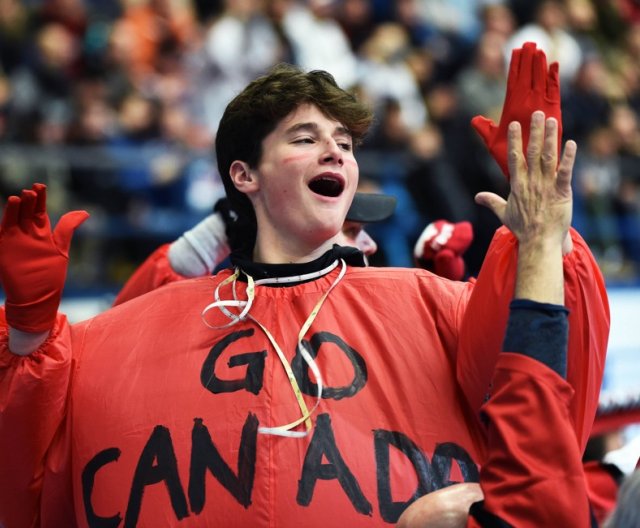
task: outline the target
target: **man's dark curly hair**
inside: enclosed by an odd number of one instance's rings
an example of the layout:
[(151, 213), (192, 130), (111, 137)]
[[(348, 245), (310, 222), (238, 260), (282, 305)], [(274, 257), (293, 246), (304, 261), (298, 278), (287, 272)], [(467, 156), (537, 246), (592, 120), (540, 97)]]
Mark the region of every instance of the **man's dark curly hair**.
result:
[[(252, 205), (247, 196), (236, 189), (230, 177), (229, 170), (233, 161), (242, 160), (254, 169), (258, 164), (262, 154), (262, 140), (276, 128), (280, 121), (303, 104), (309, 103), (315, 105), (328, 117), (341, 123), (351, 134), (355, 145), (361, 142), (368, 130), (373, 118), (370, 108), (356, 99), (353, 95), (339, 87), (330, 73), (318, 70), (307, 72), (289, 64), (278, 64), (267, 74), (254, 80), (228, 104), (219, 125), (215, 143), (216, 155), (219, 172), (232, 208), (238, 215), (237, 227), (240, 231), (231, 243), (232, 251), (241, 250), (250, 256), (255, 242), (256, 219)], [(238, 247), (240, 241), (243, 247)]]

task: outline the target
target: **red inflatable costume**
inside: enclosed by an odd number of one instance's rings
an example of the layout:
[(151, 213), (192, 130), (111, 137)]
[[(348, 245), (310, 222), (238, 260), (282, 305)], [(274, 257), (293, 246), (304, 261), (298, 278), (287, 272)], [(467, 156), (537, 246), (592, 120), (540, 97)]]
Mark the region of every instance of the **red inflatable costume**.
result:
[[(344, 263), (338, 245), (310, 264), (286, 266), (290, 272), (256, 281), (228, 270), (211, 277), (175, 282), (116, 307), (88, 321), (70, 325), (58, 314), (50, 336), (35, 352), (21, 357), (9, 351), (6, 325), (0, 326), (0, 523), (7, 527), (142, 527), (175, 526), (274, 527), (377, 526), (395, 522), (404, 509), (418, 497), (458, 481), (477, 481), (485, 457), (486, 438), (478, 416), (499, 359), (516, 272), (516, 242), (506, 229), (498, 231), (476, 283), (452, 282), (422, 270), (353, 267)], [(570, 321), (567, 381), (576, 393), (569, 412), (580, 445), (585, 442), (596, 410), (608, 335), (609, 313), (604, 283), (594, 259), (579, 234), (572, 232), (573, 250), (564, 257), (565, 295)], [(31, 326), (29, 292), (11, 276), (11, 264), (3, 261), (4, 283), (15, 286), (6, 312), (13, 331), (42, 332), (51, 328), (48, 317)], [(48, 238), (41, 207), (30, 205), (17, 223), (13, 215), (1, 235), (29, 250)], [(332, 121), (315, 108), (302, 107), (325, 137)], [(44, 244), (47, 259), (58, 260), (60, 245)], [(298, 148), (311, 150), (315, 160), (319, 142), (302, 142)], [(46, 236), (19, 237), (22, 228)], [(37, 298), (38, 303), (50, 307), (57, 299)], [(299, 177), (301, 194), (311, 192)], [(36, 191), (30, 201), (43, 202)], [(304, 157), (312, 172), (317, 168)]]
[[(496, 363), (505, 326), (497, 315), (507, 313), (513, 285), (515, 248), (511, 234), (501, 231), (490, 248), (485, 267), (476, 284), (446, 281), (425, 271), (347, 267), (345, 276), (330, 293), (304, 338), (322, 376), (323, 387), (319, 405), (311, 415), (313, 430), (302, 439), (260, 433), (260, 427), (277, 427), (300, 419), (300, 406), (279, 356), (258, 322), (272, 335), (291, 367), (309, 410), (317, 402), (318, 380), (296, 349), (298, 332), (338, 276), (338, 268), (313, 281), (287, 287), (256, 286), (251, 319), (217, 331), (206, 326), (200, 315), (216, 288), (232, 275), (228, 270), (214, 277), (177, 282), (121, 305), (89, 321), (70, 326), (60, 317), (52, 334), (39, 351), (25, 358), (9, 353), (3, 333), (0, 353), (2, 410), (0, 507), (6, 527), (31, 526), (38, 517), (42, 526), (158, 526), (169, 523), (181, 526), (269, 526), (277, 518), (279, 526), (373, 525), (394, 522), (412, 499), (453, 482), (477, 479), (485, 441), (473, 425), (475, 411), (462, 396), (486, 393), (492, 375), (456, 378), (456, 373)], [(569, 382), (577, 392), (571, 415), (580, 424), (595, 413), (606, 344), (608, 309), (600, 272), (580, 237), (573, 232), (574, 250), (565, 259), (567, 304), (573, 318), (569, 349)], [(205, 316), (210, 324), (223, 325), (230, 320), (211, 309)], [(230, 283), (220, 289), (221, 299), (233, 299)], [(503, 278), (500, 285), (483, 284), (486, 276)], [(245, 283), (237, 282), (237, 298), (245, 299)], [(461, 341), (461, 335), (475, 335), (474, 341)]]

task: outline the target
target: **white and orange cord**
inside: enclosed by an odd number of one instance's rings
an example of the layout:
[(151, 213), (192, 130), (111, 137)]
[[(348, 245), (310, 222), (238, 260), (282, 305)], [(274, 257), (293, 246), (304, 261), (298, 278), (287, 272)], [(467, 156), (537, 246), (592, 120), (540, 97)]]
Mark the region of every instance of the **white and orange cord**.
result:
[[(287, 424), (273, 427), (259, 427), (258, 433), (300, 438), (307, 436), (312, 428), (311, 416), (318, 406), (322, 398), (323, 384), (321, 373), (315, 361), (306, 349), (303, 343), (303, 339), (320, 310), (328, 295), (343, 277), (346, 272), (346, 262), (340, 258), (327, 267), (316, 272), (288, 277), (267, 278), (256, 281), (244, 271), (236, 268), (233, 274), (218, 285), (214, 292), (215, 301), (204, 308), (201, 315), (205, 324), (212, 329), (225, 329), (247, 319), (254, 321), (266, 335), (275, 350), (286, 373), (301, 412), (302, 416), (296, 420)], [(276, 340), (264, 325), (257, 320), (249, 313), (255, 297), (255, 288), (260, 285), (290, 283), (299, 282), (316, 278), (326, 275), (335, 269), (340, 262), (342, 267), (337, 277), (312, 310), (299, 331), (297, 341), (297, 349), (315, 376), (318, 389), (314, 406), (309, 410), (304, 399), (290, 364)], [(207, 312), (213, 308), (217, 308), (230, 319), (229, 323), (219, 326), (211, 325), (206, 319)], [(242, 272), (247, 278), (246, 300), (238, 300), (236, 292), (236, 282)], [(220, 300), (219, 289), (232, 282), (233, 300)], [(229, 311), (227, 307), (243, 308), (239, 314), (235, 314)], [(305, 431), (293, 431), (292, 429), (303, 423), (305, 424)]]

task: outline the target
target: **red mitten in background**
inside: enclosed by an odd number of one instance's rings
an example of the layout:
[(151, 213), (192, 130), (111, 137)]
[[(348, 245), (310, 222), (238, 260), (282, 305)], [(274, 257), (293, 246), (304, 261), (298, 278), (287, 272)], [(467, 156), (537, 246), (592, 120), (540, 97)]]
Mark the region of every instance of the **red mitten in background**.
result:
[(20, 197), (14, 196), (8, 198), (0, 227), (0, 282), (5, 293), (6, 320), (10, 327), (26, 332), (39, 333), (51, 330), (54, 324), (67, 272), (69, 249), (74, 230), (89, 217), (87, 211), (73, 211), (62, 216), (57, 224), (56, 229), (52, 231), (49, 218), (46, 212), (46, 185), (35, 183), (30, 190), (23, 190)]
[(428, 269), (439, 275), (452, 280), (462, 280), (464, 276), (465, 264), (462, 255), (468, 248), (473, 239), (473, 229), (471, 223), (467, 222), (452, 223), (445, 220), (438, 220), (428, 224), (418, 239), (414, 248), (414, 256), (421, 267)]
[(526, 150), (530, 133), (531, 114), (537, 110), (542, 110), (547, 118), (552, 117), (556, 118), (558, 123), (558, 150), (560, 154), (562, 142), (562, 125), (560, 101), (560, 88), (557, 62), (552, 63), (547, 71), (546, 54), (532, 42), (527, 42), (521, 47), (513, 50), (509, 69), (505, 99), (499, 124), (497, 125), (491, 120), (482, 116), (475, 116), (470, 123), (481, 137), (508, 180), (509, 178), (507, 155), (507, 132), (509, 123), (513, 121), (521, 122), (523, 146)]

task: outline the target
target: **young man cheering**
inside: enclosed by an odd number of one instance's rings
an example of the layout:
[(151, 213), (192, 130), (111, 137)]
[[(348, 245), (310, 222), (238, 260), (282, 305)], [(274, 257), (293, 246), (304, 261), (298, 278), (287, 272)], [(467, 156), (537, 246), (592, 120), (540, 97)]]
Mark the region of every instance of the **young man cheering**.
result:
[[(246, 226), (245, 246), (232, 255), (233, 268), (208, 277), (177, 282), (120, 305), (88, 321), (70, 326), (57, 311), (72, 230), (85, 218), (81, 213), (63, 218), (52, 235), (45, 209), (43, 185), (8, 200), (0, 235), (0, 252), (16, 260), (0, 259), (0, 273), (7, 296), (5, 332), (0, 337), (0, 488), (0, 522), (8, 526), (345, 526), (371, 526), (394, 522), (416, 498), (455, 482), (476, 481), (487, 445), (474, 396), (488, 391), (502, 336), (516, 273), (552, 253), (561, 258), (563, 244), (573, 243), (564, 263), (567, 306), (583, 320), (588, 312), (594, 329), (578, 325), (569, 340), (569, 381), (579, 403), (571, 410), (578, 438), (596, 407), (608, 325), (606, 298), (597, 266), (577, 233), (568, 231), (571, 207), (570, 183), (576, 148), (570, 141), (558, 163), (558, 122), (535, 112), (528, 147), (512, 143), (510, 170), (518, 173), (509, 203), (491, 194), (478, 199), (492, 208), (517, 236), (501, 231), (475, 284), (447, 281), (424, 270), (366, 268), (358, 251), (335, 244), (357, 186), (358, 168), (353, 149), (372, 121), (368, 109), (336, 85), (330, 74), (281, 66), (251, 84), (228, 105), (217, 132), (216, 152), (229, 199)], [(498, 273), (501, 285), (483, 284)], [(565, 225), (560, 235), (549, 224)]]

